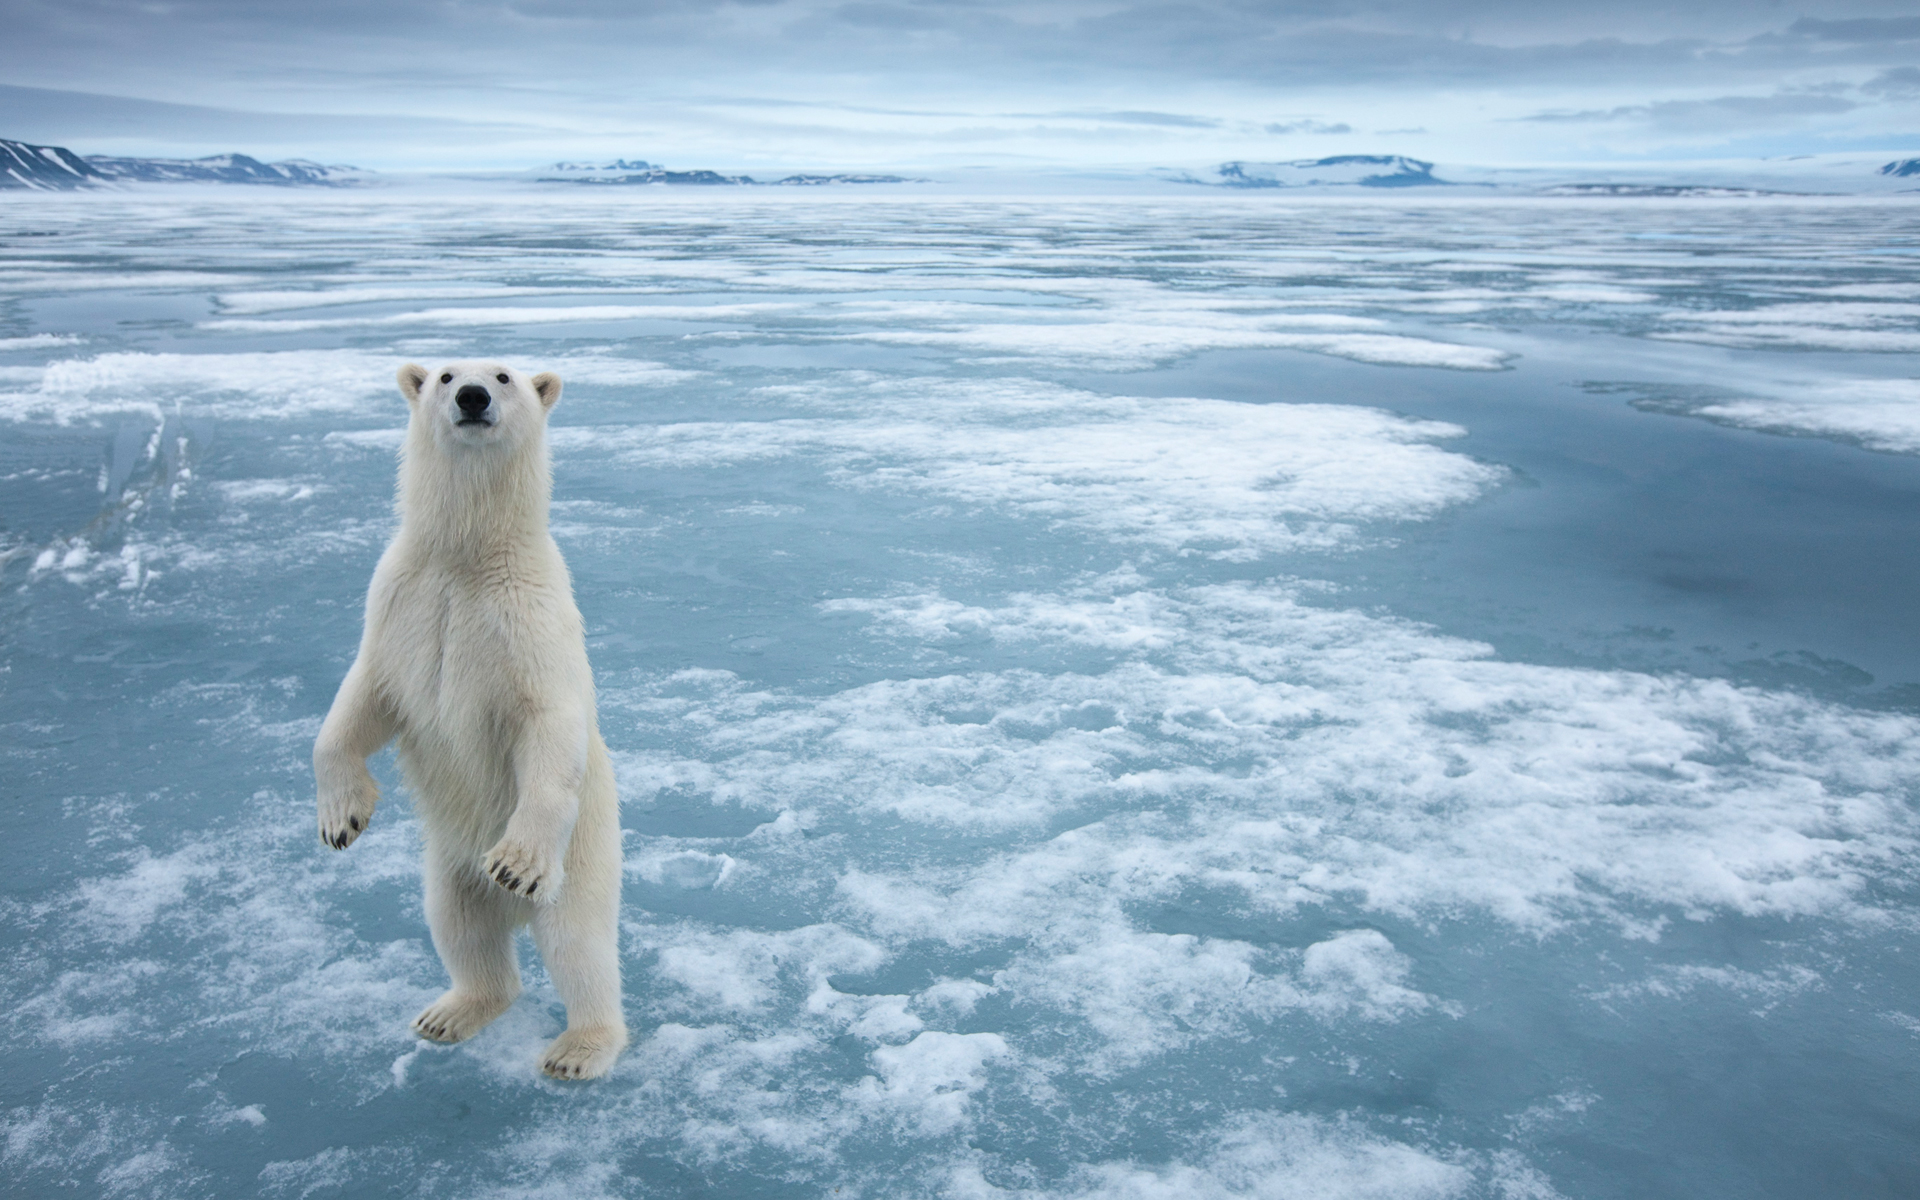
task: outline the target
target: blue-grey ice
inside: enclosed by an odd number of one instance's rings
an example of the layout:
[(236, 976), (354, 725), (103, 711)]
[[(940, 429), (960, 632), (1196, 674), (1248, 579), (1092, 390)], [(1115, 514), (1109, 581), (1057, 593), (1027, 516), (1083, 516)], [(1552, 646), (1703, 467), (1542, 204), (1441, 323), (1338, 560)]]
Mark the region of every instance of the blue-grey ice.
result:
[[(9, 195), (0, 206), (0, 722), (5, 784), (0, 1171), (18, 1195), (1540, 1198), (1908, 1197), (1920, 1191), (1920, 629), (1919, 221), (1906, 198), (1285, 198), (1270, 193), (1001, 199), (916, 194), (488, 193)], [(421, 916), (418, 832), (387, 755), (374, 761), (390, 796), (359, 843), (337, 855), (315, 841), (309, 749), (356, 644), (367, 577), (390, 532), (401, 364), (485, 357), (559, 374), (553, 528), (573, 570), (623, 798), (628, 1055), (597, 1085), (560, 1086), (534, 1070), (561, 1008), (528, 947), (529, 994), (478, 1039), (451, 1049), (416, 1041), (406, 1022), (445, 985)]]

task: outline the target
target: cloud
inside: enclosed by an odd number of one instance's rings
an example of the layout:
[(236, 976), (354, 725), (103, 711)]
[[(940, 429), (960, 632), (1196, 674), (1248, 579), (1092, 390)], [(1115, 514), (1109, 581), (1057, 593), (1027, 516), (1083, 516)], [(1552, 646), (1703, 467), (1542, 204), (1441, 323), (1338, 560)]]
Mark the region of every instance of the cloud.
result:
[[(8, 15), (15, 64), (102, 89), (118, 68), (148, 77), (170, 71), (186, 83), (195, 69), (311, 71), (324, 64), (377, 62), (390, 87), (493, 85), (511, 63), (555, 87), (646, 86), (662, 79), (756, 78), (770, 72), (918, 91), (934, 80), (982, 85), (1015, 81), (1030, 91), (1097, 80), (1150, 86), (1160, 80), (1247, 81), (1288, 88), (1374, 86), (1402, 92), (1435, 82), (1615, 83), (1639, 75), (1714, 77), (1739, 68), (1743, 46), (1760, 31), (1748, 7), (1729, 5), (1662, 6), (1631, 0), (1598, 19), (1476, 0), (1432, 5), (1386, 0), (1360, 12), (1314, 0), (1279, 4), (1221, 0), (1165, 5), (1072, 0), (1036, 5), (1000, 0), (717, 3), (676, 0), (639, 5), (606, 0), (513, 0), (512, 4), (447, 5), (438, 0), (318, 0), (294, 7), (211, 1), (167, 8), (131, 0), (27, 0)], [(1768, 35), (1767, 57), (1814, 54), (1819, 43), (1886, 41), (1920, 20), (1803, 20)], [(442, 53), (422, 55), (420, 38), (430, 35)], [(262, 72), (257, 82), (272, 88), (285, 83)]]
[[(612, 0), (316, 0), (294, 7), (241, 0), (17, 0), (8, 7), (11, 83), (197, 101), (198, 112), (149, 112), (148, 128), (194, 128), (206, 150), (309, 154), (379, 165), (349, 139), (406, 148), (387, 162), (516, 164), (604, 153), (727, 167), (941, 165), (988, 147), (1001, 160), (1058, 160), (1063, 153), (1110, 162), (1163, 157), (1178, 139), (1199, 161), (1258, 156), (1260, 139), (1416, 127), (1432, 129), (1423, 153), (1470, 157), (1558, 123), (1614, 124), (1621, 139), (1731, 131), (1770, 134), (1920, 91), (1912, 79), (1920, 19), (1899, 13), (1899, 0), (1850, 0), (1777, 12), (1721, 0), (1685, 5), (1626, 0), (1601, 10), (1489, 0), (1180, 0), (652, 0), (644, 5)], [(128, 120), (77, 109), (33, 116), (0, 94), (10, 136), (83, 143)], [(232, 115), (253, 108), (295, 110), (276, 146), (262, 145), (251, 132), (271, 122)], [(1780, 90), (1805, 78), (1870, 78), (1875, 82), (1841, 96)], [(756, 111), (711, 102), (709, 96), (762, 95)], [(1896, 144), (1900, 130), (1853, 127), (1847, 134)], [(781, 121), (773, 108), (806, 104), (806, 124)], [(1266, 113), (1341, 112), (1345, 121)], [(1655, 94), (1718, 97), (1640, 102)], [(1501, 124), (1532, 112), (1535, 126)], [(1010, 117), (1043, 127), (1008, 128)]]
[(507, 138), (526, 139), (557, 131), (536, 125), (411, 116), (265, 112), (172, 103), (68, 90), (0, 85), (0, 109), (7, 123), (0, 136), (52, 144), (83, 143), (74, 147), (84, 153), (99, 152), (97, 140), (152, 141), (180, 145), (203, 143), (225, 150), (256, 150), (273, 156), (289, 147), (334, 147), (392, 139), (451, 139), (469, 142)]
[(1224, 123), (1220, 119), (1182, 114), (1140, 110), (1117, 111), (1067, 111), (1006, 113), (1004, 117), (1022, 119), (1071, 119), (1135, 125), (1189, 128), (1218, 128)]
[(1550, 111), (1517, 118), (1522, 121), (1541, 123), (1597, 123), (1630, 122), (1646, 124), (1668, 132), (1722, 132), (1769, 124), (1791, 118), (1841, 114), (1860, 107), (1857, 102), (1824, 92), (1794, 91), (1762, 96), (1725, 96), (1700, 100), (1670, 100), (1598, 110)]
[(1860, 87), (1861, 92), (1890, 99), (1908, 99), (1920, 97), (1920, 68), (1907, 66), (1886, 70)]
[(1920, 17), (1900, 17), (1896, 18), (1863, 18), (1832, 20), (1802, 17), (1789, 26), (1788, 33), (1820, 41), (1849, 44), (1883, 45), (1894, 42), (1920, 40)]
[(1352, 132), (1351, 126), (1345, 123), (1329, 124), (1311, 120), (1301, 120), (1288, 123), (1270, 123), (1263, 126), (1264, 132), (1271, 134), (1288, 134), (1299, 133), (1322, 134), (1344, 134)]

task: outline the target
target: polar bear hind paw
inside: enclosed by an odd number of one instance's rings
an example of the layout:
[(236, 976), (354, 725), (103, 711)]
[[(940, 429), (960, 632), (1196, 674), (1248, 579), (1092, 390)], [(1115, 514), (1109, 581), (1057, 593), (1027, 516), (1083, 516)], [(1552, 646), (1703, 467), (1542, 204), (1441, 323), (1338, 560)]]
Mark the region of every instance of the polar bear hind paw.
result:
[(474, 1035), (510, 1007), (513, 998), (475, 996), (455, 989), (447, 992), (418, 1015), (412, 1023), (413, 1032), (431, 1041), (449, 1044), (460, 1042)]
[(557, 892), (561, 881), (562, 873), (556, 857), (538, 853), (522, 844), (504, 840), (487, 853), (483, 861), (483, 870), (492, 882), (509, 892), (528, 900), (550, 901)]
[(626, 1030), (618, 1025), (567, 1029), (549, 1045), (542, 1059), (541, 1070), (549, 1077), (564, 1080), (585, 1080), (602, 1076), (613, 1064), (628, 1042)]

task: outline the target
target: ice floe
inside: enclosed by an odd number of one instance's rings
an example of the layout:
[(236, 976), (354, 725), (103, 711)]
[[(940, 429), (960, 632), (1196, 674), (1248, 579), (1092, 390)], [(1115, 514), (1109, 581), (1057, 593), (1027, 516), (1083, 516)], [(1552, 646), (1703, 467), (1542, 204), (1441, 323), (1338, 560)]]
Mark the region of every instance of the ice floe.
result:
[(1353, 540), (1361, 523), (1420, 519), (1496, 486), (1504, 472), (1432, 444), (1464, 432), (1443, 423), (1412, 420), (1361, 407), (1293, 404), (1256, 405), (1194, 398), (1142, 399), (1098, 395), (1028, 380), (959, 385), (919, 379), (863, 384), (856, 380), (841, 386), (783, 390), (781, 398), (829, 409), (855, 408), (864, 415), (615, 427), (578, 426), (555, 432), (556, 451), (588, 459), (606, 454), (639, 466), (716, 466), (803, 455), (828, 466), (835, 479), (851, 487), (917, 491), (968, 504), (990, 505), (1120, 540), (1236, 558), (1289, 549), (1331, 547)]
[(1768, 395), (1744, 395), (1726, 388), (1675, 388), (1656, 385), (1614, 385), (1622, 390), (1642, 392), (1635, 404), (1651, 410), (1694, 416), (1722, 424), (1775, 434), (1829, 438), (1880, 451), (1905, 454), (1920, 454), (1920, 379), (1837, 379), (1813, 380), (1773, 379), (1752, 390), (1772, 392)]

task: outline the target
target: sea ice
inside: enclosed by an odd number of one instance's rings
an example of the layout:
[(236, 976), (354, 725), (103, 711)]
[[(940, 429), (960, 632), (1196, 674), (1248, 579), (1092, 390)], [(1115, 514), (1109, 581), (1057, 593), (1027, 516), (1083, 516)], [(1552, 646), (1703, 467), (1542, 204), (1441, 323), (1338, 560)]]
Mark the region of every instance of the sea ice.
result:
[[(1642, 523), (1700, 521), (1733, 546), (1757, 519), (1688, 481), (1733, 477), (1776, 490), (1825, 479), (1871, 551), (1847, 579), (1898, 612), (1919, 518), (1883, 498), (1920, 490), (1920, 396), (1884, 355), (1919, 338), (1906, 201), (1192, 197), (1023, 199), (686, 196), (640, 195), (12, 196), (6, 203), (47, 237), (0, 250), (1, 711), (9, 786), (0, 1169), (33, 1194), (1126, 1197), (1905, 1196), (1920, 1188), (1911, 1116), (1920, 743), (1905, 624), (1802, 604), (1792, 570), (1765, 589), (1685, 561), (1636, 566), (1633, 522), (1575, 538), (1567, 513), (1653, 485), (1686, 501)], [(400, 363), (484, 356), (559, 373), (553, 527), (574, 571), (624, 803), (629, 1056), (590, 1089), (543, 1082), (531, 1068), (560, 1004), (532, 955), (523, 1000), (472, 1043), (428, 1048), (405, 1025), (445, 984), (421, 917), (418, 828), (388, 758), (374, 761), (388, 792), (367, 834), (337, 856), (313, 841), (310, 743), (357, 639), (366, 578), (390, 531)], [(1546, 529), (1544, 559), (1589, 564), (1607, 647), (1701, 641), (1685, 662), (1603, 655), (1494, 531)], [(1484, 578), (1487, 613), (1437, 604), (1462, 569)], [(1830, 643), (1861, 628), (1885, 656), (1839, 663)], [(1868, 463), (1883, 490), (1846, 490)]]

